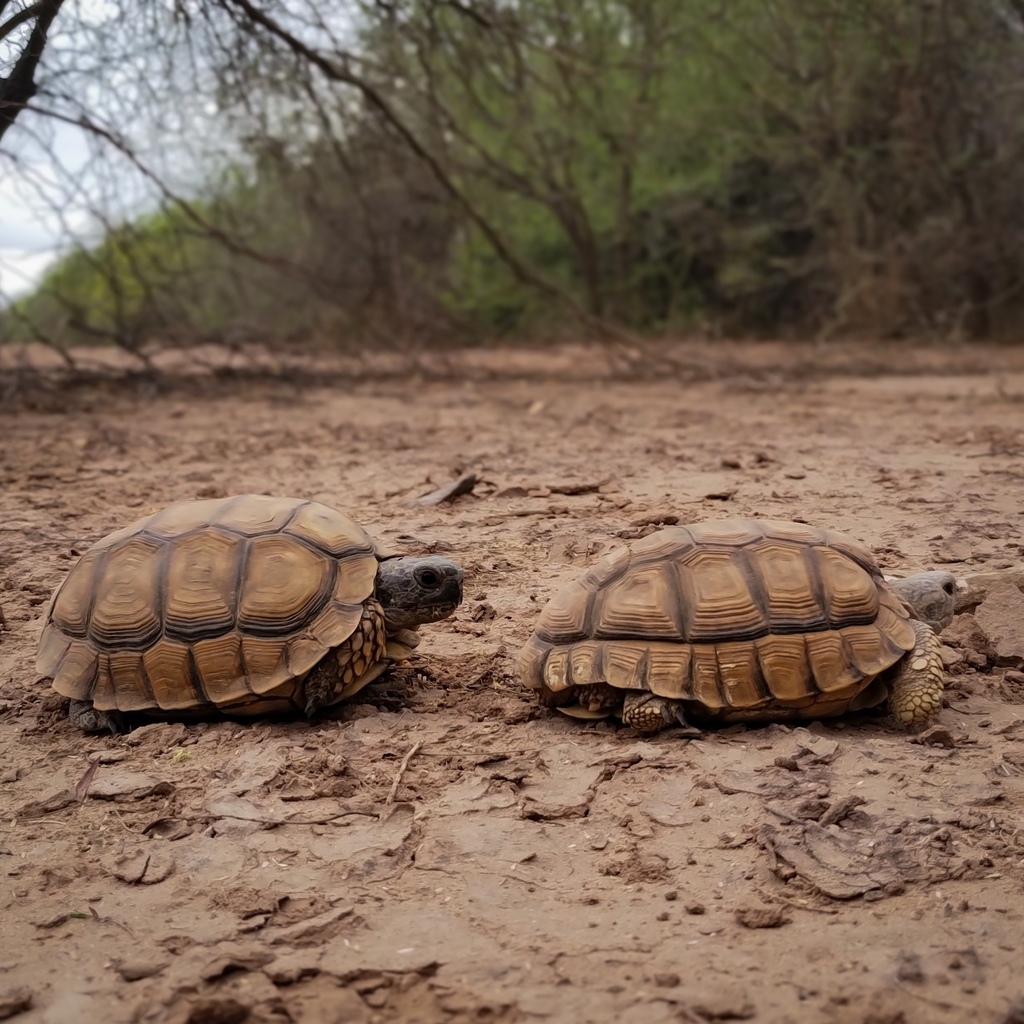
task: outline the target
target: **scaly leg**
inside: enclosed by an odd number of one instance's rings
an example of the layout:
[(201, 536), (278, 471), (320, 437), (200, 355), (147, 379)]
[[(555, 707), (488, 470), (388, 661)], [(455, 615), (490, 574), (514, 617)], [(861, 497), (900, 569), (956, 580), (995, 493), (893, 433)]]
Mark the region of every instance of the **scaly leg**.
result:
[(895, 674), (890, 684), (889, 707), (899, 721), (906, 727), (922, 725), (941, 709), (944, 684), (944, 668), (940, 652), (941, 644), (936, 634), (927, 624), (913, 619), (911, 624), (916, 636), (915, 650), (907, 653), (895, 668)]
[(319, 709), (337, 702), (355, 692), (354, 683), (365, 679), (369, 669), (385, 659), (387, 642), (383, 609), (375, 599), (371, 598), (365, 602), (363, 615), (352, 635), (337, 648), (329, 652), (310, 672), (305, 681), (306, 715), (311, 716)]
[(86, 732), (94, 733), (109, 731), (112, 735), (127, 731), (122, 718), (117, 712), (107, 712), (96, 710), (90, 702), (72, 700), (69, 705), (68, 714), (72, 725)]
[(627, 691), (623, 704), (622, 721), (641, 732), (652, 733), (671, 725), (689, 725), (683, 716), (683, 702), (661, 697), (645, 691)]

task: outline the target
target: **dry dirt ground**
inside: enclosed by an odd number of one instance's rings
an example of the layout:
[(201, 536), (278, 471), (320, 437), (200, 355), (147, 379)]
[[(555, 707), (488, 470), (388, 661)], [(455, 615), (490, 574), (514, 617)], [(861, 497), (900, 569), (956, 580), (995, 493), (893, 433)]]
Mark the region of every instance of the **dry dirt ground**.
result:
[[(315, 387), (253, 383), (151, 394), (80, 389), (38, 411), (24, 405), (0, 412), (0, 854), (0, 1018), (28, 1022), (268, 1022), (691, 1021), (830, 1022), (855, 1024), (1024, 1021), (1012, 1007), (1024, 993), (1024, 683), (1018, 651), (1024, 571), (1024, 374), (1017, 368), (948, 373), (938, 357), (928, 372), (890, 376), (718, 373), (718, 380), (574, 381), (571, 359), (550, 371), (479, 381), (395, 380)], [(648, 740), (614, 723), (583, 724), (537, 708), (514, 678), (514, 657), (548, 595), (601, 554), (666, 522), (740, 515), (806, 520), (849, 532), (871, 546), (891, 574), (945, 564), (967, 583), (948, 640), (949, 698), (931, 742), (912, 742), (877, 714), (794, 728), (726, 728), (689, 740), (668, 732)], [(381, 679), (332, 720), (283, 723), (154, 724), (122, 737), (79, 735), (32, 671), (45, 600), (80, 552), (104, 534), (175, 500), (240, 492), (300, 495), (335, 505), (408, 553), (444, 551), (467, 568), (466, 602), (452, 619), (428, 628), (411, 666)], [(480, 479), (473, 493), (432, 509), (407, 502), (469, 469)]]

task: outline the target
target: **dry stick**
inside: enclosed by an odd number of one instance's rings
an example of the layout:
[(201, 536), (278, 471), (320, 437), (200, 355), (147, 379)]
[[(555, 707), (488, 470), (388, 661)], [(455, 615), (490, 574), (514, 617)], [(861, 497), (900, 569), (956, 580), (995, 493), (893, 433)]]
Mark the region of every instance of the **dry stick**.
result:
[(422, 741), (417, 741), (406, 754), (403, 759), (396, 774), (389, 793), (385, 802), (387, 806), (393, 804), (399, 785), (411, 759), (422, 746)]

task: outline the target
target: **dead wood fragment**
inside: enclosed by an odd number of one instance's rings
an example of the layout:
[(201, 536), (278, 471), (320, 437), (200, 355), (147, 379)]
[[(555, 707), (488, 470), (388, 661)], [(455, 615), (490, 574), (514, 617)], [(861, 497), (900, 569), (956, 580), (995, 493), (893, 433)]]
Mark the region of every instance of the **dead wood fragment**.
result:
[(406, 770), (411, 759), (418, 751), (422, 745), (422, 741), (417, 741), (404, 757), (395, 776), (390, 790), (385, 802), (388, 805), (393, 804), (403, 775)]
[(434, 491), (413, 500), (410, 504), (425, 506), (431, 506), (453, 501), (456, 497), (471, 492), (477, 481), (476, 473), (468, 473)]

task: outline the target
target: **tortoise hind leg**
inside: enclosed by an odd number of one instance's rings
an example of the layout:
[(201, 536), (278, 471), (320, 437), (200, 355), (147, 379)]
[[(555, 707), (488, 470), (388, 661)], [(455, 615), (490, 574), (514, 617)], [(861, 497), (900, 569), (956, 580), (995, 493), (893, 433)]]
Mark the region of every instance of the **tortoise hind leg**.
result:
[(624, 699), (621, 717), (623, 722), (641, 732), (650, 733), (658, 731), (670, 725), (688, 725), (683, 714), (683, 702), (669, 699), (644, 691), (628, 691)]
[(68, 715), (72, 725), (86, 732), (94, 733), (108, 731), (114, 735), (127, 731), (122, 716), (115, 712), (106, 712), (95, 709), (92, 704), (86, 701), (71, 700), (69, 704)]
[(944, 669), (940, 652), (940, 641), (932, 629), (925, 623), (915, 620), (910, 620), (916, 639), (914, 650), (907, 653), (895, 667), (895, 673), (890, 683), (889, 707), (899, 721), (906, 727), (921, 726), (940, 710), (944, 685)]

